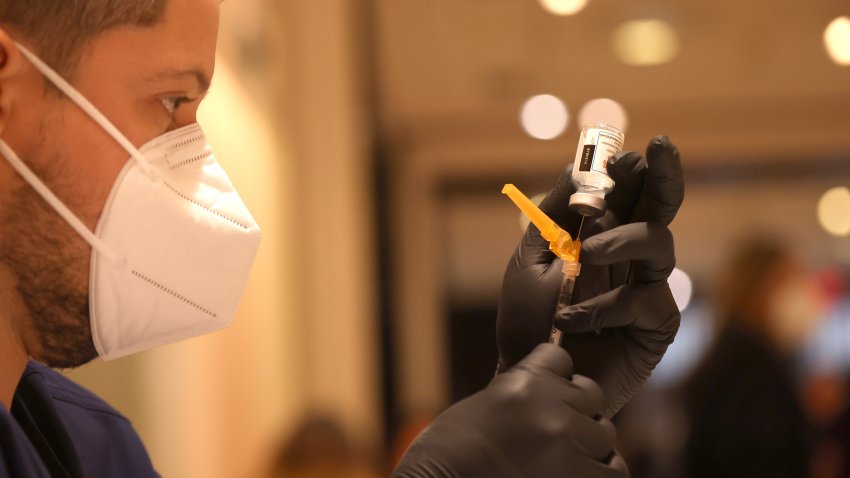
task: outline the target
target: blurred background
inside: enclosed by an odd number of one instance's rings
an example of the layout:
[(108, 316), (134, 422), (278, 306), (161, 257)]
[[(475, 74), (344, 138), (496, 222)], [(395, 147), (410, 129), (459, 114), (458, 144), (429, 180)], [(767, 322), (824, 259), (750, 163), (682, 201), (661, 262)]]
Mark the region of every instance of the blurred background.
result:
[[(529, 195), (546, 192), (573, 159), (580, 128), (593, 114), (618, 114), (626, 124), (626, 148), (641, 151), (655, 134), (667, 133), (682, 151), (687, 187), (685, 204), (671, 227), (676, 238), (678, 269), (670, 281), (683, 314), (682, 331), (642, 394), (618, 416), (621, 444), (635, 476), (682, 476), (703, 405), (721, 407), (693, 384), (723, 383), (737, 368), (711, 374), (729, 323), (756, 324), (742, 329), (764, 352), (751, 374), (727, 402), (759, 404), (749, 386), (768, 369), (776, 371), (789, 405), (810, 439), (776, 455), (804, 455), (805, 476), (842, 476), (850, 459), (839, 438), (847, 409), (846, 378), (850, 372), (850, 300), (846, 289), (850, 252), (850, 2), (834, 0), (676, 2), (671, 0), (242, 0), (224, 2), (216, 75), (200, 119), (217, 154), (264, 231), (264, 241), (235, 325), (225, 331), (109, 363), (97, 362), (69, 374), (130, 416), (163, 476), (245, 477), (300, 476), (382, 476), (422, 425), (447, 405), (484, 387), (496, 369), (495, 317), (502, 272), (522, 231), (517, 209), (499, 193), (503, 182), (514, 182)], [(770, 303), (793, 294), (800, 321), (772, 320)], [(729, 321), (729, 305), (752, 320)]]

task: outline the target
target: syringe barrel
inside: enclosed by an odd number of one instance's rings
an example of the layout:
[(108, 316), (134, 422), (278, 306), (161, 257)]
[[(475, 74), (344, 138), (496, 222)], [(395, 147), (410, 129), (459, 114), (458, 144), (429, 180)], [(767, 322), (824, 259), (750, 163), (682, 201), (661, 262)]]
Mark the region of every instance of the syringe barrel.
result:
[(554, 319), (560, 310), (569, 306), (571, 302), (576, 279), (580, 271), (580, 263), (576, 262), (565, 262), (563, 264), (563, 276), (555, 316), (553, 316), (553, 324), (551, 328), (550, 338), (549, 342), (560, 345), (563, 332), (554, 325)]

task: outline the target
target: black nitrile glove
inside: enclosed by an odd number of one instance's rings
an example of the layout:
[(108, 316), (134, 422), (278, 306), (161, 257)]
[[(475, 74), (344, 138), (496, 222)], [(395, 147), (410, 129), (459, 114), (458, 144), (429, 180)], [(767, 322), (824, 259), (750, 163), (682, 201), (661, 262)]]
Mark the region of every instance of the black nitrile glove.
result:
[[(684, 182), (678, 150), (665, 136), (658, 136), (650, 142), (645, 159), (634, 151), (621, 153), (609, 159), (608, 172), (617, 185), (606, 198), (608, 206), (604, 216), (584, 224), (580, 260), (582, 267), (574, 289), (571, 307), (556, 311), (563, 267), (536, 228), (530, 225), (507, 267), (500, 299), (497, 323), (497, 338), (500, 352), (499, 371), (506, 370), (541, 342), (548, 342), (552, 321), (565, 332), (562, 344), (574, 358), (576, 371), (598, 382), (605, 396), (604, 416), (612, 416), (638, 391), (675, 337), (681, 317), (666, 281), (675, 264), (672, 236), (667, 227), (674, 217), (684, 197)], [(574, 191), (569, 168), (541, 204), (541, 209), (572, 235), (576, 233), (581, 217), (568, 209), (569, 197)]]
[(616, 432), (610, 421), (601, 417), (602, 407), (602, 393), (598, 386), (588, 378), (573, 374), (573, 362), (563, 349), (549, 344), (541, 344), (513, 368), (497, 376), (485, 389), (454, 405), (438, 416), (413, 443), (392, 475), (396, 478), (479, 477), (497, 478), (518, 477), (588, 477), (626, 478), (628, 474), (624, 461), (613, 450)]

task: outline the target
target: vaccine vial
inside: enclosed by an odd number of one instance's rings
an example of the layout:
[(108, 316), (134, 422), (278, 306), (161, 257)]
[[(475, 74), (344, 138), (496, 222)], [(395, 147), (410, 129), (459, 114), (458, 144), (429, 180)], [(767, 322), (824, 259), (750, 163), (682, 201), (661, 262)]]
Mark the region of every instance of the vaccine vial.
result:
[(619, 128), (603, 123), (585, 125), (582, 130), (572, 174), (572, 180), (577, 191), (570, 197), (569, 206), (571, 210), (583, 216), (593, 217), (602, 215), (606, 208), (605, 195), (613, 189), (614, 182), (607, 173), (607, 166), (609, 158), (623, 150), (624, 140), (624, 134)]

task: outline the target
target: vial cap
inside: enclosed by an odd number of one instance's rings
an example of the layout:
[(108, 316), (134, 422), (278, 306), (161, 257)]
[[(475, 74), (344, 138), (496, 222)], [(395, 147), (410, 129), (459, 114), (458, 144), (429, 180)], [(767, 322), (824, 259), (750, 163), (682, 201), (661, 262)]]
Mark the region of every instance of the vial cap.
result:
[(593, 217), (600, 216), (605, 212), (606, 204), (604, 199), (592, 194), (577, 192), (570, 197), (569, 208), (573, 211), (583, 216)]

